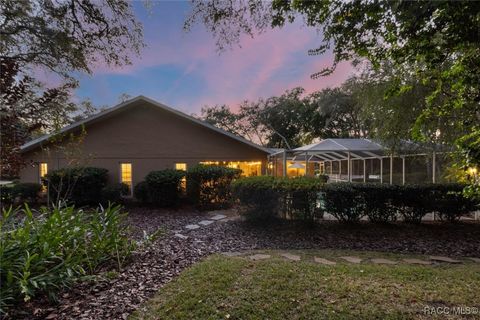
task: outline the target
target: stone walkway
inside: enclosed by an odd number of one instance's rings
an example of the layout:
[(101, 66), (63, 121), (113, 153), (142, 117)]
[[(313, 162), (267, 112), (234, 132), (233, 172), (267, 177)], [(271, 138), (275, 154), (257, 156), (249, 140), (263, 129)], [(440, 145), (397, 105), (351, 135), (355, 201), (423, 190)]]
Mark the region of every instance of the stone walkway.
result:
[[(361, 258), (357, 256), (349, 256), (329, 257), (328, 259), (321, 257), (314, 256), (313, 258), (313, 262), (324, 265), (334, 266), (341, 262), (351, 264), (371, 263), (379, 265), (396, 265), (400, 264), (423, 265), (448, 264), (462, 264), (468, 261), (480, 264), (480, 258), (474, 258), (470, 257), (461, 260), (443, 256), (430, 256), (424, 259), (414, 258), (404, 258), (400, 260), (395, 260), (388, 258)], [(278, 253), (279, 254), (267, 253), (240, 252), (236, 251), (234, 252), (224, 252), (223, 255), (231, 257), (240, 257), (247, 258), (253, 261), (266, 260), (276, 256), (278, 256), (291, 261), (311, 261), (312, 259), (303, 257), (299, 255), (288, 252)]]
[[(202, 220), (195, 224), (186, 224), (184, 228), (186, 232), (193, 230), (200, 229), (201, 227), (205, 227), (210, 225), (216, 222), (223, 220), (227, 218), (227, 216), (222, 214), (215, 214), (210, 217), (210, 218), (203, 220)], [(188, 239), (188, 236), (180, 232), (182, 231), (177, 231), (174, 236), (181, 239)]]

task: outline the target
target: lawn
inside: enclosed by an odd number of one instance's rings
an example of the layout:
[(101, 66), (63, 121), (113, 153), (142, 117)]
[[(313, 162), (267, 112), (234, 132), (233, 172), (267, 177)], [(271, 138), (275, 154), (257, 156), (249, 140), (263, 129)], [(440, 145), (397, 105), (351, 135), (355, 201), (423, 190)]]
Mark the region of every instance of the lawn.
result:
[[(417, 255), (385, 254), (366, 252), (314, 250), (310, 251), (289, 251), (302, 257), (302, 261), (290, 261), (280, 256), (281, 251), (269, 251), (271, 258), (265, 260), (251, 261), (248, 256), (228, 257), (221, 255), (213, 255), (183, 272), (180, 276), (160, 290), (158, 294), (131, 316), (131, 319), (416, 319), (445, 318), (445, 314), (429, 315), (424, 313), (424, 307), (480, 307), (479, 295), (480, 281), (480, 264), (465, 260), (461, 265), (439, 264), (426, 266), (412, 265), (401, 262), (403, 258), (428, 258)], [(398, 265), (376, 265), (366, 259), (379, 257), (398, 261)], [(365, 259), (362, 263), (357, 265), (344, 262), (338, 257), (347, 255), (354, 255)], [(319, 265), (312, 260), (314, 256), (330, 259), (338, 263), (334, 266)], [(469, 318), (480, 318), (478, 313)]]

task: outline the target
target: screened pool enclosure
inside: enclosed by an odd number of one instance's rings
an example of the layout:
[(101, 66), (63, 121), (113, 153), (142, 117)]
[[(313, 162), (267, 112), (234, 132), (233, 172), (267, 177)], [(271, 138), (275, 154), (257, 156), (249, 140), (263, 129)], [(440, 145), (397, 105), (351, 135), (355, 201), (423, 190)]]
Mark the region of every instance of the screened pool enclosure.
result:
[(373, 182), (394, 184), (417, 183), (434, 183), (443, 181), (445, 176), (447, 150), (438, 146), (431, 146), (421, 145), (411, 142), (403, 142), (397, 148), (398, 152), (392, 154), (388, 148), (375, 141), (367, 139), (326, 139), (319, 142), (289, 150), (280, 150), (269, 155), (269, 174), (276, 176), (300, 176), (304, 175), (311, 176), (322, 174), (329, 176), (329, 182)]

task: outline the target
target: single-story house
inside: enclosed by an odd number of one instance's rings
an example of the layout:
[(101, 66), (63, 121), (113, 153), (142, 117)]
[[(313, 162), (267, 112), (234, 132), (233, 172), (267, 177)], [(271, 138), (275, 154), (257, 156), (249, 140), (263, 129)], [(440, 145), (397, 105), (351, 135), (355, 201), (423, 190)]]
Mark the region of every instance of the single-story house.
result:
[(238, 136), (220, 129), (198, 119), (143, 96), (139, 96), (86, 119), (65, 127), (54, 135), (46, 135), (27, 143), (21, 147), (21, 153), (27, 165), (20, 173), (20, 181), (25, 182), (39, 182), (49, 171), (74, 165), (80, 165), (104, 168), (109, 169), (109, 183), (123, 182), (131, 187), (142, 181), (149, 172), (168, 168), (184, 170), (199, 163), (210, 164), (220, 164), (241, 169), (246, 176), (266, 174), (267, 160), (270, 150)]

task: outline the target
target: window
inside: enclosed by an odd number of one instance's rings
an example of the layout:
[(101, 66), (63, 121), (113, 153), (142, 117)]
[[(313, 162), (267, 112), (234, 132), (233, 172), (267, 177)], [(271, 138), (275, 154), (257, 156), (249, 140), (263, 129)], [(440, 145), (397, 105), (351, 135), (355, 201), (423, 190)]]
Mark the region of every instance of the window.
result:
[(42, 178), (44, 178), (48, 173), (48, 164), (46, 163), (39, 163), (39, 181), (41, 185), (42, 183)]
[(121, 163), (120, 166), (120, 182), (126, 184), (127, 186), (128, 184), (130, 196), (131, 195), (133, 190), (132, 185), (132, 164), (130, 163)]
[[(185, 163), (175, 163), (175, 169), (178, 170), (186, 171), (187, 169), (187, 164)], [(181, 181), (181, 186), (184, 191), (186, 190), (186, 177), (184, 176)]]

